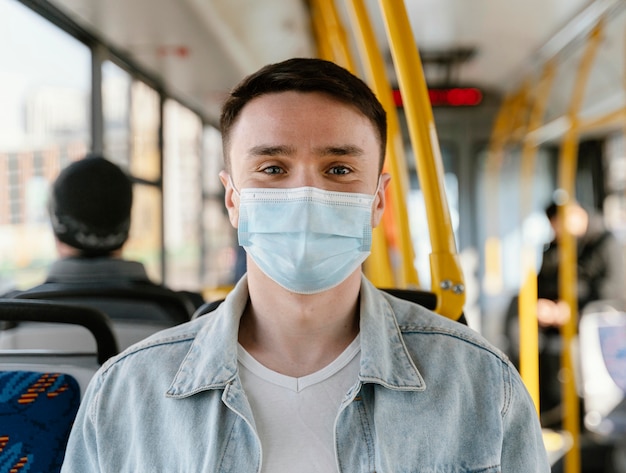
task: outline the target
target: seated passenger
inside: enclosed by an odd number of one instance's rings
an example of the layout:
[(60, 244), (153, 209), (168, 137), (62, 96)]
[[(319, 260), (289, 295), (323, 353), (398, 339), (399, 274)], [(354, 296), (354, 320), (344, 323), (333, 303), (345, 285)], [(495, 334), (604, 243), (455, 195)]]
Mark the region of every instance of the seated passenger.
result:
[[(175, 292), (150, 280), (142, 263), (123, 259), (122, 251), (129, 235), (133, 194), (131, 180), (118, 166), (100, 156), (89, 155), (83, 159), (73, 163), (63, 170), (54, 183), (50, 195), (48, 208), (59, 259), (53, 263), (44, 283), (26, 291), (9, 293), (9, 297), (32, 297), (36, 294), (44, 295), (53, 292), (70, 291), (88, 287), (97, 289), (112, 288), (149, 288), (154, 294), (181, 299), (188, 313), (183, 319), (188, 319), (196, 308), (203, 302), (200, 294)], [(127, 309), (127, 314), (114, 313), (98, 304), (94, 304), (112, 318), (132, 318), (138, 315)]]
[(116, 473), (133, 471), (272, 472), (458, 472), (549, 473), (549, 466), (534, 405), (515, 369), (504, 355), (470, 328), (376, 289), (362, 274), (361, 265), (370, 252), (372, 228), (381, 223), (389, 175), (382, 172), (386, 140), (385, 110), (365, 83), (334, 63), (315, 59), (294, 59), (267, 66), (242, 81), (227, 99), (220, 119), (226, 170), (221, 173), (229, 219), (247, 253), (247, 272), (213, 313), (159, 333), (108, 362), (92, 379), (73, 427), (62, 472)]

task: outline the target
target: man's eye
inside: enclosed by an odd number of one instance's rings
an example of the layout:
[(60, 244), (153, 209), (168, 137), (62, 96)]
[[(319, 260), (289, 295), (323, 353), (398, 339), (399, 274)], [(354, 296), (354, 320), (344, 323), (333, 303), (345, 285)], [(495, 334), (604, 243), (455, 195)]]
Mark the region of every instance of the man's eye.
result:
[(278, 166), (271, 166), (267, 167), (262, 170), (264, 173), (272, 175), (273, 174), (279, 174), (283, 172), (281, 168)]
[(352, 171), (347, 167), (343, 166), (333, 166), (329, 171), (330, 174), (337, 175), (343, 175), (348, 174)]

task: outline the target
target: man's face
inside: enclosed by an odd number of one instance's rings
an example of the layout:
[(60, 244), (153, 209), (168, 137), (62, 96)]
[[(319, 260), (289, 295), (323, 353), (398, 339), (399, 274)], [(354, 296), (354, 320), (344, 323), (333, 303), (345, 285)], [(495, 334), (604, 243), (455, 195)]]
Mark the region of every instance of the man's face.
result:
[[(369, 194), (377, 193), (374, 205), (372, 225), (378, 225), (384, 206), (384, 190), (390, 177), (383, 175), (382, 184), (378, 188), (379, 143), (374, 125), (355, 108), (322, 93), (303, 93), (290, 91), (264, 95), (252, 100), (244, 107), (231, 131), (229, 156), (231, 167), (231, 178), (237, 190), (245, 188), (291, 188), (309, 186), (327, 190)], [(223, 173), (221, 178), (226, 190), (226, 203), (232, 225), (237, 227), (238, 205), (227, 175)]]
[[(566, 216), (565, 220), (567, 229), (569, 233), (578, 238), (582, 237), (587, 230), (589, 217), (587, 213), (580, 205), (574, 203), (566, 207)], [(550, 221), (554, 234), (555, 238), (559, 238), (563, 231), (563, 226), (557, 214)]]

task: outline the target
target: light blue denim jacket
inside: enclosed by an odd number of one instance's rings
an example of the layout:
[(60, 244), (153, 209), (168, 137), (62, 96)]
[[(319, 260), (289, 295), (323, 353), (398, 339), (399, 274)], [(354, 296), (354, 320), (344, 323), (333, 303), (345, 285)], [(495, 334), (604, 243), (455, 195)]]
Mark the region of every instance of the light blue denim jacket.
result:
[[(468, 472), (546, 473), (550, 472), (537, 415), (517, 372), (507, 359), (472, 330), (420, 307), (384, 294), (363, 279), (360, 304), (361, 362), (358, 382), (346, 393), (335, 422), (335, 440), (338, 471), (342, 473), (379, 472), (463, 473)], [(239, 320), (248, 298), (245, 276), (221, 306), (214, 312), (183, 325), (162, 332), (134, 346), (107, 362), (94, 377), (85, 395), (71, 435), (62, 472), (82, 473), (97, 472), (117, 473), (160, 472), (253, 473), (261, 470), (262, 454), (253, 416), (238, 375), (237, 336)]]

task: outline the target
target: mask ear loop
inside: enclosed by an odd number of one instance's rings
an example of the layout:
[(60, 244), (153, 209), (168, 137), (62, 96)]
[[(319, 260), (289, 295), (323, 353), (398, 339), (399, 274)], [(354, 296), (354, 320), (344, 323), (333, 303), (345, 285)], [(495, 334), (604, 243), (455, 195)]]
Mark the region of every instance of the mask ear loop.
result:
[[(373, 219), (374, 219), (376, 198), (381, 190), (382, 179), (382, 175), (383, 174), (379, 175), (377, 187), (375, 192), (372, 197), (372, 200), (370, 210), (370, 218), (371, 216), (370, 224), (373, 230), (373, 228), (375, 228)], [(381, 222), (382, 216), (381, 218), (376, 226), (379, 226)], [(384, 194), (384, 190), (383, 189), (383, 194)], [(384, 199), (384, 195), (383, 196)]]
[(230, 185), (233, 190), (234, 194), (240, 199), (240, 193), (235, 186), (231, 176), (232, 175), (228, 174), (228, 180)]
[(377, 187), (374, 194), (375, 196), (379, 193), (382, 182), (382, 174), (380, 174), (378, 180)]
[(372, 196), (372, 205), (375, 201), (377, 196), (381, 190), (382, 178), (382, 174), (380, 174), (378, 180), (377, 187), (373, 195)]

